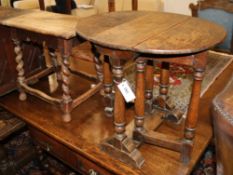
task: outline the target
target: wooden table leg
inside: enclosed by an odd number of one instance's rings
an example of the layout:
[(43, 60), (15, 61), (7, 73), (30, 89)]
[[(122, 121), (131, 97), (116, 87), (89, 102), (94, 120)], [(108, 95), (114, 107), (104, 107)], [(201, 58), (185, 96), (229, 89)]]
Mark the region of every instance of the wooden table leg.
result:
[(145, 67), (145, 61), (143, 60), (139, 60), (139, 58), (136, 62), (136, 91), (135, 110), (135, 130), (133, 135), (134, 139), (140, 142), (142, 142), (143, 141), (142, 132), (146, 131), (145, 130), (143, 126), (144, 122), (145, 104), (144, 105), (145, 99), (145, 79), (144, 75)]
[(169, 72), (170, 64), (167, 62), (162, 62), (161, 65), (160, 77), (159, 88), (159, 96), (157, 97), (156, 98), (154, 102), (154, 107), (158, 109), (160, 109), (164, 111), (170, 110), (168, 105), (167, 104), (168, 95), (169, 81)]
[[(168, 94), (169, 82), (169, 72), (170, 64), (166, 62), (162, 62), (161, 65), (161, 73), (160, 80), (159, 89), (159, 93), (160, 97), (165, 101), (163, 102), (166, 102), (168, 97), (167, 94)], [(166, 103), (164, 103), (163, 105), (162, 103), (162, 108), (166, 108)]]
[(70, 72), (69, 67), (69, 60), (71, 51), (71, 47), (68, 42), (63, 41), (63, 43), (61, 40), (62, 44), (60, 45), (64, 46), (60, 48), (60, 51), (62, 59), (61, 69), (62, 75), (62, 89), (63, 93), (62, 100), (62, 109), (64, 113), (62, 117), (63, 121), (65, 122), (69, 122), (71, 119), (70, 113), (72, 109), (72, 103), (73, 101), (70, 94), (69, 81)]
[(108, 56), (104, 56), (104, 63), (103, 65), (104, 69), (103, 73), (104, 71), (104, 87), (105, 97), (104, 95), (105, 103), (105, 109), (104, 109), (106, 116), (110, 117), (114, 116), (113, 115), (114, 106), (113, 108), (114, 102), (114, 96), (112, 92), (112, 85), (113, 87), (112, 79), (112, 75), (111, 70), (110, 61)]
[(144, 162), (144, 158), (142, 157), (140, 152), (137, 149), (132, 139), (128, 138), (126, 134), (125, 133), (125, 126), (126, 122), (125, 117), (125, 100), (117, 86), (118, 84), (122, 82), (123, 74), (123, 68), (120, 59), (113, 59), (113, 70), (115, 89), (114, 111), (114, 116), (115, 136), (105, 141), (102, 145), (103, 150), (107, 152), (114, 157), (126, 163), (136, 167), (141, 167)]
[(25, 92), (21, 86), (24, 82), (25, 79), (24, 72), (25, 74), (24, 70), (23, 53), (21, 48), (20, 41), (17, 39), (13, 39), (13, 41), (15, 45), (14, 51), (15, 51), (16, 56), (15, 60), (16, 60), (17, 65), (16, 69), (18, 73), (17, 81), (18, 81), (19, 98), (22, 101), (26, 100), (27, 96)]
[(100, 59), (100, 55), (97, 51), (94, 45), (92, 43), (91, 47), (92, 45), (92, 52), (94, 55), (94, 59), (95, 67), (97, 75), (97, 78), (99, 82), (103, 82), (103, 65)]
[(154, 101), (154, 107), (156, 108), (164, 111), (164, 114), (163, 119), (176, 123), (179, 123), (183, 114), (180, 111), (180, 110), (175, 109), (175, 105), (170, 102), (172, 101), (169, 101), (168, 90), (169, 92), (169, 87), (170, 67), (170, 63), (168, 62), (164, 62), (164, 60), (161, 64), (160, 78), (159, 89), (159, 95)]
[(146, 74), (145, 78), (146, 84), (145, 99), (146, 97), (145, 106), (145, 111), (148, 113), (153, 113), (153, 90), (154, 80), (153, 82), (154, 74), (154, 69), (153, 62), (152, 60), (148, 60), (147, 62), (146, 69), (146, 73), (144, 74)]
[(181, 158), (182, 162), (186, 163), (189, 162), (191, 155), (193, 144), (193, 140), (195, 136), (195, 131), (197, 123), (198, 118), (199, 104), (200, 100), (201, 84), (204, 76), (205, 66), (206, 66), (207, 54), (208, 53), (204, 52), (195, 56), (194, 63), (194, 80), (193, 84), (191, 97), (188, 111), (185, 126), (184, 137), (183, 144), (183, 148), (181, 154)]

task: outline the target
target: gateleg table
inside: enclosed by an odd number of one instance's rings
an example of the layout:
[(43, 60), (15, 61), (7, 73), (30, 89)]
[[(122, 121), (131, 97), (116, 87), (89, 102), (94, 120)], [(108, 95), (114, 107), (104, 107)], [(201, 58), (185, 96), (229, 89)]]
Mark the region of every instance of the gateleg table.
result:
[[(168, 13), (139, 11), (137, 12), (117, 12), (90, 17), (79, 21), (79, 25), (76, 29), (78, 35), (95, 44), (96, 48), (101, 54), (109, 56), (112, 64), (112, 70), (114, 78), (115, 89), (114, 110), (114, 121), (115, 135), (105, 140), (102, 144), (102, 148), (112, 156), (128, 164), (138, 167), (142, 166), (145, 160), (137, 148), (140, 144), (147, 143), (173, 150), (181, 153), (181, 159), (183, 163), (189, 163), (194, 142), (196, 124), (197, 126), (201, 83), (204, 76), (207, 54), (207, 50), (219, 43), (223, 40), (226, 34), (225, 30), (219, 25), (206, 21), (188, 16)], [(192, 93), (185, 121), (185, 127), (183, 137), (175, 137), (151, 130), (144, 127), (145, 77), (147, 81), (147, 91), (146, 95), (147, 101), (152, 101), (153, 77), (153, 68), (151, 64), (148, 64), (149, 69), (144, 77), (145, 67), (146, 60), (158, 61), (162, 62), (162, 67), (160, 85), (160, 95), (155, 100), (158, 104), (149, 103), (152, 105), (156, 105), (166, 111), (170, 109), (169, 105), (166, 103), (168, 90), (169, 67), (169, 63), (176, 63), (191, 66), (195, 72), (193, 74), (194, 80), (192, 88)], [(117, 85), (122, 82), (124, 76), (122, 61), (130, 59), (134, 59), (136, 63), (136, 82), (135, 119), (135, 124), (132, 138), (128, 137), (125, 132), (126, 121), (125, 114), (125, 101)], [(112, 93), (109, 86), (104, 86), (108, 88), (105, 92)], [(165, 116), (168, 120), (171, 115)], [(178, 117), (174, 114), (173, 118)]]

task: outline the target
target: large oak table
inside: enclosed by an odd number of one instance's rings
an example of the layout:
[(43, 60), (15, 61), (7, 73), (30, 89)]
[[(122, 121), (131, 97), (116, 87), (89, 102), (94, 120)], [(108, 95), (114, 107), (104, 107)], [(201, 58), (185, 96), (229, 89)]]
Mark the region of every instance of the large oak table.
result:
[[(200, 97), (201, 84), (204, 74), (207, 56), (207, 50), (211, 48), (222, 41), (226, 34), (224, 28), (216, 24), (203, 20), (183, 15), (168, 13), (154, 12), (139, 11), (135, 12), (116, 12), (98, 15), (79, 20), (79, 26), (77, 26), (77, 34), (94, 44), (99, 52), (104, 55), (108, 55), (112, 64), (112, 70), (114, 78), (115, 91), (114, 106), (114, 121), (115, 135), (107, 139), (102, 144), (102, 149), (114, 157), (126, 163), (140, 168), (146, 160), (137, 148), (141, 145), (147, 143), (176, 151), (181, 153), (181, 161), (186, 164), (190, 161), (198, 118), (198, 112)], [(173, 111), (172, 106), (168, 104), (169, 74), (169, 63), (174, 63), (191, 66), (193, 69), (193, 82), (192, 91), (187, 113), (179, 115), (180, 111)], [(122, 61), (135, 59), (136, 65), (136, 88), (135, 90), (136, 98), (134, 102), (135, 108), (135, 124), (132, 138), (128, 137), (125, 132), (126, 121), (125, 112), (125, 101), (123, 96), (118, 87), (122, 83), (124, 76)], [(174, 137), (154, 130), (161, 124), (158, 124), (152, 129), (147, 128), (144, 124), (145, 114), (145, 85), (147, 89), (146, 97), (148, 101), (152, 101), (151, 104), (165, 111), (163, 118), (178, 123), (182, 119), (182, 115), (186, 116), (183, 136), (179, 137)], [(153, 84), (153, 67), (150, 61), (158, 61), (162, 62), (162, 67), (160, 82), (160, 93), (153, 103), (153, 94), (152, 96)], [(145, 66), (146, 62), (150, 63), (145, 76)], [(109, 86), (104, 86), (108, 88), (105, 92), (111, 93)], [(105, 83), (109, 84), (109, 77)]]

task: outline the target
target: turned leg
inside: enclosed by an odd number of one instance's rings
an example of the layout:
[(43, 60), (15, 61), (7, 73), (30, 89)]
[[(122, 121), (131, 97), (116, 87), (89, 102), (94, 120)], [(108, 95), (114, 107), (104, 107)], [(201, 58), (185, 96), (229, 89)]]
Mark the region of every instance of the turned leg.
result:
[(108, 139), (101, 145), (103, 150), (108, 153), (112, 156), (126, 163), (136, 167), (141, 167), (144, 162), (144, 158), (142, 157), (140, 152), (137, 149), (132, 139), (128, 137), (127, 136), (125, 132), (125, 127), (126, 123), (125, 116), (125, 100), (117, 86), (118, 84), (122, 82), (123, 74), (123, 70), (120, 59), (115, 59), (117, 60), (113, 60), (113, 70), (114, 80), (115, 90), (114, 111), (114, 121), (115, 135), (112, 137)]
[(62, 61), (62, 59), (60, 53), (55, 51), (54, 49), (53, 51), (49, 52), (50, 57), (51, 61), (52, 61), (51, 66), (53, 66), (55, 70), (56, 76), (59, 81), (63, 79), (62, 78), (61, 72), (59, 67)]
[(200, 61), (199, 65), (195, 66), (194, 64), (194, 80), (193, 84), (191, 97), (188, 111), (185, 126), (184, 137), (183, 144), (183, 148), (181, 154), (181, 160), (185, 163), (189, 162), (191, 155), (193, 144), (193, 140), (195, 136), (195, 131), (197, 123), (198, 117), (199, 106), (201, 89), (201, 85), (204, 75), (204, 73), (206, 61), (207, 56), (205, 52), (204, 54), (200, 54), (199, 60), (196, 61)]
[(146, 68), (145, 79), (146, 83), (145, 98), (146, 98), (145, 105), (145, 111), (148, 113), (152, 113), (153, 111), (153, 91), (154, 79), (153, 81), (154, 75), (154, 71), (153, 62), (152, 60), (148, 60), (147, 63)]
[(23, 69), (24, 64), (23, 59), (22, 60), (23, 56), (22, 50), (20, 45), (20, 41), (16, 39), (13, 39), (13, 41), (15, 45), (14, 51), (16, 55), (15, 61), (16, 59), (17, 66), (16, 68), (18, 73), (17, 77), (18, 85), (18, 89), (20, 94), (19, 95), (19, 99), (22, 101), (26, 100), (27, 96), (22, 87), (21, 86), (24, 82), (25, 78), (24, 73), (24, 67)]
[(104, 56), (104, 62), (103, 66), (104, 78), (103, 82), (104, 82), (105, 103), (105, 112), (106, 116), (110, 116), (109, 117), (113, 116), (113, 112), (114, 108), (113, 106), (114, 100), (114, 96), (112, 92), (112, 85), (113, 87), (112, 80), (112, 75), (111, 71), (109, 58), (108, 56)]
[(113, 72), (114, 78), (115, 92), (114, 109), (114, 123), (116, 135), (116, 137), (118, 140), (122, 140), (126, 137), (125, 132), (125, 103), (124, 98), (119, 89), (117, 86), (118, 84), (122, 82), (123, 76), (123, 68), (121, 64), (120, 65), (120, 60), (118, 61), (114, 61), (117, 63), (113, 65)]
[(103, 65), (100, 59), (100, 55), (97, 51), (94, 45), (92, 43), (92, 52), (94, 55), (94, 59), (95, 67), (97, 75), (97, 80), (98, 78), (99, 82), (103, 82)]
[(63, 60), (62, 65), (61, 71), (62, 69), (62, 87), (63, 95), (62, 97), (63, 103), (62, 105), (64, 114), (63, 115), (63, 119), (65, 122), (69, 122), (71, 119), (70, 113), (71, 109), (72, 99), (70, 94), (69, 83), (70, 83), (69, 80), (70, 73), (69, 68), (69, 55), (64, 55), (62, 56)]
[(145, 61), (143, 60), (137, 60), (136, 65), (136, 92), (135, 109), (135, 124), (134, 139), (139, 140), (137, 141), (142, 141), (142, 138), (140, 138), (140, 134), (138, 133), (142, 133), (144, 130), (143, 123), (144, 125), (144, 120), (145, 104), (144, 106), (145, 98), (145, 81), (144, 77)]
[(159, 95), (160, 96), (156, 97), (154, 104), (156, 108), (164, 110), (164, 111), (169, 110), (170, 110), (168, 104), (167, 106), (167, 102), (168, 96), (167, 98), (169, 83), (169, 67), (170, 67), (169, 63), (165, 62), (162, 62), (161, 65), (160, 77), (159, 88)]
[(160, 97), (164, 102), (161, 107), (165, 109), (166, 109), (166, 104), (168, 91), (169, 85), (169, 70), (170, 64), (166, 62), (162, 62), (161, 65), (161, 73), (160, 77), (159, 92)]

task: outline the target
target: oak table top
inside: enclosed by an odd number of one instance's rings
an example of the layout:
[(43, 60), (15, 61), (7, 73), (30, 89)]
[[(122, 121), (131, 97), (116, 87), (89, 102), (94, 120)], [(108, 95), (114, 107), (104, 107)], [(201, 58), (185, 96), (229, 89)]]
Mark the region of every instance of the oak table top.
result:
[(205, 50), (210, 48), (222, 41), (226, 34), (222, 27), (209, 21), (199, 19), (188, 16), (170, 13), (138, 11), (136, 12), (115, 12), (98, 15), (79, 20), (79, 24), (76, 29), (77, 34), (94, 43), (99, 45), (116, 49), (135, 51), (137, 52), (155, 54), (180, 54), (197, 52)]
[(2, 12), (6, 14), (12, 14), (7, 12), (9, 11), (17, 15), (11, 15), (7, 18), (3, 16), (3, 21), (2, 19), (1, 24), (6, 26), (13, 27), (26, 30), (37, 33), (54, 36), (59, 37), (66, 39), (69, 39), (76, 36), (76, 29), (75, 31), (78, 22), (77, 18), (75, 16), (60, 14), (43, 11), (35, 10), (13, 10), (2, 8), (1, 7), (0, 12), (1, 13)]

